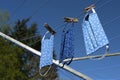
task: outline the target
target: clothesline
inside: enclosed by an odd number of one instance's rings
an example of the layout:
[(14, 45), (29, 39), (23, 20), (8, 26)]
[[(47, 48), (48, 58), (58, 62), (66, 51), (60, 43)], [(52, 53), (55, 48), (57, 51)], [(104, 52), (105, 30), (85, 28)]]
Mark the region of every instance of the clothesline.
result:
[[(95, 58), (99, 58), (103, 56), (104, 55), (97, 55), (95, 56), (87, 56), (75, 58), (73, 58), (73, 61), (86, 60), (86, 59)], [(106, 54), (105, 57), (118, 56), (120, 56), (120, 52), (116, 53), (114, 53)], [(64, 62), (66, 62), (70, 61), (70, 59), (65, 59)]]

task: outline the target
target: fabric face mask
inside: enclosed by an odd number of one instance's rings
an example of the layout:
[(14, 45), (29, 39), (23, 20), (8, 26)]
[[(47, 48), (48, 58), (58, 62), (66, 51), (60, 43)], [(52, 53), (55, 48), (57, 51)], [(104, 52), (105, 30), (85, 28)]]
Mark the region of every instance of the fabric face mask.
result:
[(82, 27), (84, 39), (86, 50), (87, 55), (88, 55), (94, 52), (100, 48), (108, 44), (109, 44), (109, 42), (105, 33), (99, 19), (97, 15), (97, 13), (93, 12), (94, 13), (87, 14), (84, 19), (83, 22)]
[(39, 64), (40, 69), (45, 66), (50, 65), (52, 64), (53, 54), (53, 45), (54, 35), (51, 35), (50, 39), (45, 39), (45, 35), (48, 33), (46, 33), (43, 38), (42, 41), (41, 54), (42, 52), (40, 59), (40, 66)]

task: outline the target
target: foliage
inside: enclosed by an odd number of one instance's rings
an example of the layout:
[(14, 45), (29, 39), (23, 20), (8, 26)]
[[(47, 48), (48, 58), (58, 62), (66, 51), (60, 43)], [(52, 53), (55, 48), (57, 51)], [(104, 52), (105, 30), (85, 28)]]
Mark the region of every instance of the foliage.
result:
[(26, 77), (21, 70), (21, 65), (23, 64), (23, 60), (22, 62), (21, 58), (23, 54), (23, 53), (22, 49), (16, 46), (14, 46), (8, 42), (9, 41), (2, 39), (0, 36), (0, 49), (1, 47), (0, 52), (0, 80), (27, 80)]
[[(30, 19), (29, 18), (27, 19), (19, 20), (17, 21), (12, 33), (12, 37), (24, 43), (24, 44), (28, 45), (33, 48), (39, 51), (42, 49), (40, 49), (41, 45), (41, 37), (38, 33), (37, 35), (37, 25), (38, 24), (34, 23), (30, 26), (27, 26), (27, 21), (28, 23)], [(25, 73), (28, 79), (29, 80), (35, 80), (39, 79), (46, 80), (47, 77), (47, 80), (52, 80), (56, 78), (57, 76), (57, 75), (56, 71), (52, 71), (52, 75), (53, 74), (52, 76), (50, 72), (49, 75), (48, 75), (44, 77), (40, 76), (39, 73), (39, 62), (40, 58), (39, 60), (40, 57), (26, 50), (24, 50), (24, 53), (23, 58), (25, 62), (23, 66), (24, 70)], [(55, 66), (51, 67), (54, 68), (54, 67)], [(45, 69), (47, 69), (46, 67)], [(54, 70), (56, 70), (55, 68)]]
[(0, 31), (4, 32), (6, 34), (10, 34), (8, 33), (12, 30), (11, 29), (10, 25), (8, 25), (9, 15), (7, 11), (3, 12), (0, 12)]
[[(39, 59), (40, 57), (26, 50), (19, 47), (15, 44), (11, 43), (11, 42), (4, 39), (0, 38), (0, 70), (0, 80), (54, 80), (57, 76), (57, 70), (53, 64), (52, 67), (48, 75), (44, 76), (44, 77), (39, 75)], [(9, 16), (8, 12), (0, 12), (0, 31), (8, 35), (25, 44), (39, 51), (42, 49), (40, 49), (41, 45), (41, 38), (40, 34), (37, 33), (37, 25), (38, 24), (34, 23), (29, 26), (26, 24), (28, 23), (30, 19), (29, 18), (25, 19), (19, 20), (16, 22), (14, 27), (11, 26), (9, 22)], [(44, 70), (45, 70), (48, 68), (46, 67)]]

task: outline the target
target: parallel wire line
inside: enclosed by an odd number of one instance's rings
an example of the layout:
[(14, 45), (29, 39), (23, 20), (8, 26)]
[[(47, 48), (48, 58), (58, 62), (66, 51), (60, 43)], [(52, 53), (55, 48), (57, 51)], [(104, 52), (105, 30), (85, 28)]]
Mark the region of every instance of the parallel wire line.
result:
[[(42, 8), (48, 1), (48, 0), (34, 12), (32, 12), (34, 13), (30, 16), (33, 17), (33, 15), (37, 13), (41, 7)], [(114, 21), (118, 19), (119, 18), (120, 18), (120, 16), (115, 18), (109, 22), (105, 23), (104, 25), (110, 24), (109, 23)], [(111, 1), (108, 1), (98, 8), (99, 10), (101, 8), (108, 3), (112, 1), (113, 0), (109, 0)], [(25, 0), (21, 3), (22, 4), (18, 6), (15, 11), (23, 5), (24, 5), (24, 4), (26, 0)], [(40, 41), (42, 39), (38, 40), (35, 42), (29, 45), (32, 45)], [(96, 4), (101, 0), (99, 0), (94, 3)], [(57, 30), (59, 27), (58, 27), (54, 30)], [(82, 11), (81, 16), (83, 13)], [(62, 26), (64, 25), (59, 26), (61, 27)], [(35, 37), (34, 35), (33, 38)], [(30, 38), (32, 38), (31, 36)], [(113, 37), (113, 39), (114, 39), (114, 38)]]
[[(40, 39), (35, 42), (28, 45), (30, 46), (33, 45), (38, 42), (42, 40)], [(66, 23), (64, 24), (63, 24), (59, 27), (69, 25)], [(57, 29), (56, 27), (55, 31)], [(59, 30), (60, 30), (60, 29), (59, 28)], [(29, 39), (29, 38), (28, 37), (28, 39)]]
[(49, 1), (50, 0), (48, 0), (47, 0), (39, 7), (37, 7), (39, 8), (35, 10), (30, 17), (32, 18), (34, 16), (38, 13), (39, 13), (39, 10), (45, 6), (45, 4), (46, 6)]
[(111, 38), (110, 39), (111, 42), (114, 38), (115, 39), (120, 38), (120, 35), (117, 35), (115, 36)]
[[(40, 39), (38, 40), (33, 43), (29, 44), (29, 46), (31, 46), (40, 41), (42, 40)], [(65, 25), (67, 24), (63, 24), (58, 27), (60, 27)], [(36, 37), (34, 36), (32, 37), (30, 37), (32, 38)], [(26, 39), (30, 39), (30, 38), (26, 38)], [(55, 31), (57, 29), (56, 27)]]
[(116, 49), (112, 51), (114, 52), (118, 52), (119, 51), (120, 53), (120, 49)]
[[(21, 39), (24, 40), (31, 39), (40, 35), (35, 36), (37, 35), (27, 38)], [(42, 39), (37, 40), (36, 42), (29, 44), (29, 46), (34, 44), (40, 41)], [(54, 29), (56, 30), (60, 27), (64, 26), (66, 24), (63, 24), (58, 27)]]
[[(15, 16), (14, 15), (18, 10), (19, 9), (24, 5), (27, 0), (23, 0), (23, 2), (21, 2), (21, 4), (17, 6), (13, 12), (12, 11), (11, 17)], [(8, 20), (8, 24), (12, 24), (13, 23)], [(3, 26), (4, 24), (1, 25), (0, 23), (0, 26)]]
[(41, 41), (41, 39), (38, 40), (30, 44), (27, 45), (30, 46), (31, 46)]
[[(31, 14), (29, 18), (31, 18), (29, 19), (34, 18), (32, 17), (36, 15), (34, 14), (37, 14), (40, 9), (44, 7), (42, 6), (45, 6), (48, 2), (50, 0), (46, 0), (45, 3), (43, 3), (40, 7), (39, 6), (37, 10), (32, 13), (32, 16)], [(24, 5), (25, 1), (28, 1), (26, 0), (25, 0), (15, 9), (14, 14), (16, 11), (17, 10), (23, 5)], [(41, 18), (42, 21), (45, 21), (43, 20), (45, 19)]]
[[(61, 30), (64, 27), (68, 25), (68, 23), (61, 24), (61, 25), (60, 24), (55, 25), (58, 26), (58, 27), (55, 28), (54, 30), (57, 31)], [(32, 36), (28, 38), (25, 38), (21, 40), (27, 40), (27, 39), (31, 39), (35, 37), (38, 37), (36, 35), (35, 36)], [(39, 42), (39, 40), (34, 43)], [(58, 25), (60, 25), (59, 27)], [(60, 28), (61, 28), (61, 29)], [(39, 35), (38, 35), (39, 36)], [(31, 45), (32, 45), (32, 44)]]
[[(46, 6), (46, 3), (50, 0), (46, 0), (46, 2), (42, 5), (34, 12), (32, 14), (29, 18), (30, 19), (41, 9), (45, 4)], [(17, 10), (23, 6), (27, 0), (23, 0), (23, 2), (13, 11), (12, 16), (14, 16), (14, 15), (17, 11)], [(42, 22), (43, 21), (45, 20), (41, 18)], [(11, 22), (12, 23), (7, 23), (9, 24), (13, 23)], [(2, 24), (1, 26), (3, 26)], [(33, 37), (34, 37), (34, 36), (33, 35)], [(30, 36), (30, 38), (31, 38), (31, 37)], [(38, 42), (38, 41), (37, 40), (37, 42)]]
[[(116, 17), (109, 22), (108, 22), (102, 25), (106, 25), (110, 23), (115, 21), (116, 20), (120, 18), (120, 16)], [(98, 8), (99, 9), (103, 7), (105, 5), (112, 1), (112, 0), (105, 2), (103, 5)], [(32, 45), (40, 41), (41, 39), (37, 41), (32, 44), (29, 45)], [(60, 30), (58, 26), (56, 29), (55, 27), (55, 30), (59, 29)], [(99, 0), (94, 4), (96, 4), (101, 0)], [(64, 25), (63, 23), (60, 27)], [(82, 12), (81, 15), (83, 14)], [(117, 37), (118, 37), (118, 36), (117, 35)]]
[(17, 8), (13, 11), (12, 15), (13, 17), (15, 13), (24, 5), (27, 0), (22, 0), (24, 1), (20, 3), (22, 4), (18, 5), (18, 7), (15, 7)]
[(111, 2), (112, 1), (114, 0), (107, 0), (106, 2), (101, 5), (101, 6), (96, 9), (97, 10), (103, 7), (107, 4)]
[(39, 36), (40, 36), (40, 34), (36, 35), (36, 34), (33, 36), (29, 36), (31, 37), (21, 39), (22, 41), (30, 39), (35, 38)]
[(99, 4), (97, 3), (101, 0), (97, 0), (94, 4), (94, 5)]
[[(43, 7), (44, 6), (40, 6), (31, 16), (31, 17), (39, 11), (39, 9)], [(106, 3), (101, 6), (100, 8), (108, 3), (107, 1)], [(99, 0), (94, 3), (96, 4), (101, 0)], [(81, 16), (84, 12), (83, 12), (79, 15)], [(58, 28), (54, 30), (60, 29)], [(43, 18), (42, 21), (44, 21)], [(48, 2), (47, 0), (46, 2)]]
[(54, 30), (56, 30), (54, 31), (60, 30), (61, 26), (62, 28), (67, 25), (67, 23), (63, 23), (65, 24), (62, 24), (59, 26), (58, 25), (59, 25), (60, 24), (56, 25), (57, 26), (58, 26), (58, 27), (55, 28)]
[[(47, 0), (42, 4), (40, 5), (42, 6), (40, 6), (31, 14), (29, 18), (31, 18), (29, 19), (34, 18), (32, 17), (39, 13), (40, 9), (44, 7), (44, 6), (48, 4), (49, 0)], [(45, 21), (42, 17), (41, 19), (40, 17), (41, 21), (45, 22)]]
[(109, 25), (108, 24), (113, 22), (119, 19), (120, 19), (120, 16), (118, 16), (116, 17), (110, 21), (103, 24), (103, 26)]

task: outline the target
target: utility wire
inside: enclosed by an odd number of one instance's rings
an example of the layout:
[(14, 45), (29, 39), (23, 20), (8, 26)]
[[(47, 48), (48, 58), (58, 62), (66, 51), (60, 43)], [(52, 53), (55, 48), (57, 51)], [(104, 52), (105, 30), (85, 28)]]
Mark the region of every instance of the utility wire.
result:
[[(29, 44), (29, 46), (35, 45), (34, 44), (39, 42), (40, 41), (42, 40), (40, 39), (38, 40), (33, 43)], [(60, 27), (65, 26), (63, 25), (68, 25), (66, 24), (67, 23), (63, 24), (56, 28), (54, 29), (56, 30)], [(25, 38), (28, 39), (30, 38)], [(31, 36), (31, 38), (32, 38), (32, 37)]]
[(119, 19), (120, 19), (120, 16), (118, 16), (116, 17), (110, 21), (105, 23), (106, 24), (102, 24), (105, 26), (108, 25), (108, 24), (113, 22)]
[[(37, 35), (36, 35), (26, 38), (20, 40), (26, 40), (34, 38), (40, 36), (39, 34)], [(58, 26), (58, 27), (53, 30), (57, 31), (59, 29), (60, 31), (59, 27), (60, 28), (66, 25), (66, 23), (61, 25), (59, 25), (61, 26), (55, 25)], [(39, 42), (39, 40), (35, 42), (35, 43)], [(34, 44), (29, 44), (32, 45)], [(41, 40), (41, 39), (40, 38), (40, 40)]]
[[(119, 19), (120, 19), (120, 16), (116, 17), (110, 21), (102, 25), (104, 26), (108, 25), (110, 22), (112, 25), (113, 22)], [(58, 29), (59, 31), (61, 27), (67, 25), (67, 23), (61, 25), (58, 27), (54, 29), (57, 30)], [(120, 36), (120, 35), (118, 35), (110, 39), (111, 42), (112, 39), (119, 38)], [(39, 41), (39, 40), (35, 42), (34, 43), (40, 42)], [(34, 45), (32, 44), (31, 44), (29, 45)], [(26, 37), (26, 39), (27, 39), (27, 38)], [(29, 39), (29, 38), (28, 37), (28, 39)]]
[[(29, 46), (31, 46), (40, 41), (42, 40), (40, 39), (38, 40), (33, 43), (29, 44)], [(64, 28), (67, 24), (68, 26), (68, 23), (66, 23), (61, 25), (54, 30), (56, 30), (60, 27), (64, 26)], [(25, 38), (28, 39), (30, 38)], [(59, 30), (60, 30), (60, 29), (59, 28)], [(32, 38), (32, 37), (31, 36), (31, 38)]]
[(46, 4), (47, 6), (47, 3), (51, 0), (46, 0), (44, 4), (43, 4), (34, 11), (30, 17), (30, 18), (34, 18), (32, 17), (34, 16), (38, 13), (40, 9), (44, 7)]
[(38, 34), (37, 36), (36, 34), (33, 36), (29, 36), (31, 37), (21, 39), (22, 41), (30, 39), (35, 38), (41, 35)]
[(101, 6), (96, 9), (97, 10), (103, 7), (107, 4), (111, 2), (112, 1), (114, 0), (108, 0), (101, 5)]
[[(40, 10), (40, 8), (42, 8), (44, 5), (46, 5), (46, 3), (48, 3), (48, 0), (34, 12), (33, 12), (33, 14), (30, 16), (33, 17)], [(23, 2), (15, 10), (14, 12), (16, 12), (17, 9), (20, 8), (22, 5), (24, 5), (25, 2), (26, 0), (23, 0)], [(102, 5), (97, 9), (102, 8), (105, 5), (113, 0), (108, 1)], [(107, 23), (105, 25), (109, 24), (110, 22), (112, 22), (117, 19), (120, 18), (120, 16)], [(39, 42), (39, 40), (33, 43), (33, 44), (30, 44), (30, 45), (33, 45), (35, 43)], [(94, 3), (96, 4), (101, 0), (99, 0)], [(60, 30), (58, 26), (55, 30), (59, 29)], [(81, 13), (80, 15), (82, 15), (84, 12)], [(34, 38), (35, 36), (31, 37), (30, 38)], [(61, 27), (61, 26), (64, 26), (64, 24), (60, 26)], [(27, 39), (27, 38), (26, 38)], [(29, 39), (29, 38), (28, 38)]]
[(100, 3), (100, 0), (97, 0), (94, 4), (94, 5), (98, 4), (99, 1)]
[(20, 4), (20, 6), (19, 4), (13, 12), (12, 15), (13, 17), (17, 12), (17, 10), (18, 12), (23, 5), (24, 5), (27, 0), (23, 0)]
[(30, 44), (27, 45), (30, 46), (31, 46), (41, 41), (41, 39), (38, 40)]
[[(55, 31), (58, 31), (62, 29), (62, 28), (68, 25), (68, 23), (65, 23), (61, 25), (60, 26), (55, 28)], [(61, 28), (61, 29), (60, 29), (60, 28)]]
[[(12, 13), (11, 16), (12, 18), (17, 12), (17, 10), (18, 12), (20, 8), (24, 5), (27, 0), (23, 0), (20, 4), (21, 5), (18, 5)], [(12, 22), (9, 22), (9, 19), (8, 22), (8, 24), (12, 24)], [(2, 26), (5, 24), (1, 25)]]
[[(17, 6), (19, 7), (15, 7), (17, 8), (13, 11), (12, 15), (13, 17), (15, 13), (24, 5), (27, 0), (23, 0), (23, 2), (19, 5)], [(50, 0), (46, 0), (46, 2), (42, 5), (34, 12), (33, 13), (29, 18), (30, 19), (41, 9), (45, 4), (46, 6), (46, 3)], [(45, 20), (41, 18), (42, 22), (43, 21)], [(12, 23), (7, 23), (10, 24)], [(34, 35), (33, 38), (35, 37)], [(30, 38), (32, 38), (31, 36)], [(2, 25), (1, 24), (1, 26), (2, 26)], [(37, 42), (38, 42), (38, 41), (37, 40)]]
[(109, 40), (112, 41), (114, 39), (120, 38), (120, 35), (117, 35), (113, 37)]
[(116, 49), (111, 52), (118, 52), (119, 51), (120, 53), (120, 48), (118, 49)]

